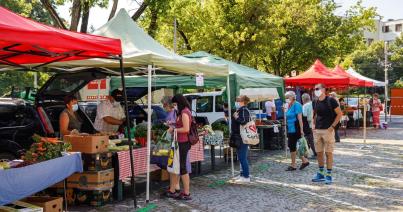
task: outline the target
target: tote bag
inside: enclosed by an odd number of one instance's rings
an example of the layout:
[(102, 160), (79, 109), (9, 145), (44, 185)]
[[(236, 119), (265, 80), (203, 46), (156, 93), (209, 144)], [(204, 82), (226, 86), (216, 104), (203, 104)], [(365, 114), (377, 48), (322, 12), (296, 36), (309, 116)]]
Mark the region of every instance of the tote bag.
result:
[(167, 167), (167, 171), (170, 173), (179, 175), (180, 173), (180, 161), (179, 152), (179, 148), (177, 140), (177, 133), (175, 129), (174, 133), (174, 137), (172, 141), (170, 150), (169, 150)]
[(248, 123), (245, 124), (240, 126), (240, 132), (242, 139), (243, 143), (249, 145), (255, 145), (259, 144), (259, 135), (257, 132), (257, 130), (255, 122), (250, 118)]

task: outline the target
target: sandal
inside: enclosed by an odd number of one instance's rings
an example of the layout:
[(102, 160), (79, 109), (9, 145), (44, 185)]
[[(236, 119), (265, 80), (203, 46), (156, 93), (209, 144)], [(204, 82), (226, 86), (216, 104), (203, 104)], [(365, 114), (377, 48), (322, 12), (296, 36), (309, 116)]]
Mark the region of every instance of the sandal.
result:
[(299, 169), (302, 170), (311, 164), (308, 162), (304, 163), (302, 163)]
[(291, 166), (287, 166), (289, 167), (285, 170), (288, 171), (293, 171), (297, 170), (297, 169)]
[(191, 196), (189, 195), (191, 194), (186, 194), (182, 192), (183, 193), (178, 194), (180, 195), (176, 197), (176, 199), (181, 200), (192, 200)]

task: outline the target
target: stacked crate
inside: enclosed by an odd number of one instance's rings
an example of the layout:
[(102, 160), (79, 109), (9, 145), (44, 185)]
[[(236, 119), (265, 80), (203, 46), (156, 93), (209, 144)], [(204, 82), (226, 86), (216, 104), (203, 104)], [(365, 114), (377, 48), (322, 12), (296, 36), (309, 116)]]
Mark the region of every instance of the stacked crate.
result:
[(108, 152), (109, 136), (65, 136), (64, 140), (72, 144), (72, 151), (82, 152), (83, 167), (84, 173), (76, 173), (67, 178), (67, 190), (74, 189), (70, 197), (68, 194), (68, 202), (80, 205), (100, 206), (104, 205), (112, 200), (112, 190), (114, 183), (114, 170), (112, 167), (112, 153)]

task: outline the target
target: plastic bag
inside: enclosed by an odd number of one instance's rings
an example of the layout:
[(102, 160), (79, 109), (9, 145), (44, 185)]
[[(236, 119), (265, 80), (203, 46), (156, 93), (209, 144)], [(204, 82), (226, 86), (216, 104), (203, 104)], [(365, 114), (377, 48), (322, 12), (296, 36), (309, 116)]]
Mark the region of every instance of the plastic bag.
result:
[(298, 157), (303, 157), (301, 156), (307, 157), (309, 152), (309, 148), (306, 140), (305, 137), (303, 137), (299, 139), (297, 143), (297, 153)]
[(174, 138), (172, 142), (171, 143), (171, 147), (169, 151), (168, 157), (167, 170), (170, 174), (171, 173), (179, 175), (180, 173), (180, 161), (179, 150), (179, 146), (177, 140), (177, 134), (176, 129), (174, 133)]

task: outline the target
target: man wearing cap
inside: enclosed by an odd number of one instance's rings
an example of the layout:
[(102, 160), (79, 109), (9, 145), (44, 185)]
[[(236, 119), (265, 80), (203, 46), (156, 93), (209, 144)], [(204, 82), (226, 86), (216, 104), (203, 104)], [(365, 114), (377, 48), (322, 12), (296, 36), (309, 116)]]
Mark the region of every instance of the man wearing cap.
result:
[(118, 132), (119, 126), (123, 124), (125, 120), (125, 114), (123, 108), (120, 103), (123, 99), (123, 94), (121, 90), (116, 89), (112, 91), (111, 95), (107, 97), (107, 99), (99, 104), (97, 108), (97, 113), (94, 125), (95, 129), (100, 132), (113, 133)]

